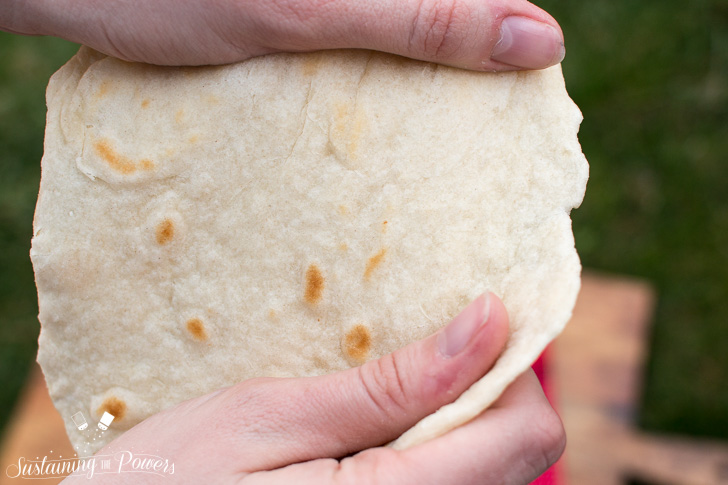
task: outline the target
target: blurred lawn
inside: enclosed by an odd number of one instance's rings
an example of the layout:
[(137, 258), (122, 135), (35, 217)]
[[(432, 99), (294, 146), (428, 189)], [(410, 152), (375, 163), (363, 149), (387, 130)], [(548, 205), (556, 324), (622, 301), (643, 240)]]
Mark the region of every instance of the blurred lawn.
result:
[(0, 431), (5, 423), (31, 364), (35, 357), (39, 327), (37, 320), (37, 303), (32, 269), (29, 258), (33, 212), (38, 189), (45, 117), (45, 89), (49, 76), (78, 49), (72, 44), (49, 38), (36, 38), (14, 36), (0, 32)]
[[(728, 0), (679, 1), (675, 0), (542, 0), (536, 2), (554, 15), (562, 25), (568, 42), (564, 69), (569, 91), (586, 116), (579, 138), (591, 165), (591, 176), (584, 205), (573, 214), (577, 246), (586, 267), (645, 277), (655, 284), (660, 298), (652, 345), (652, 353), (641, 418), (644, 427), (653, 430), (728, 438), (728, 202)], [(5, 421), (34, 356), (38, 330), (36, 297), (28, 254), (34, 203), (37, 192), (44, 122), (44, 89), (50, 74), (76, 51), (74, 45), (54, 39), (18, 37), (0, 33), (0, 308), (0, 428)]]
[(585, 266), (644, 277), (655, 283), (659, 298), (641, 420), (647, 429), (728, 438), (728, 3), (724, 0), (679, 1), (675, 0), (545, 0), (536, 2), (559, 19), (566, 36), (567, 54), (564, 67), (568, 90), (585, 115), (579, 137), (592, 170), (583, 207), (573, 213), (576, 243)]

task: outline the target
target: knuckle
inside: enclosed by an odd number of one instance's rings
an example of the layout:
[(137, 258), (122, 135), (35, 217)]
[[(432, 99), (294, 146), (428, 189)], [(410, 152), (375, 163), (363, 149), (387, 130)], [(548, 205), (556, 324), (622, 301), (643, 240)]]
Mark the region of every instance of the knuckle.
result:
[(403, 375), (400, 371), (397, 358), (391, 354), (371, 362), (359, 368), (358, 374), (365, 394), (376, 411), (388, 418), (397, 418), (406, 413), (409, 407), (409, 394), (407, 386), (403, 379)]
[(562, 454), (566, 445), (566, 434), (561, 420), (557, 413), (548, 405), (548, 409), (541, 413), (536, 421), (529, 427), (530, 431), (530, 442), (532, 445), (531, 453), (527, 455), (527, 465), (539, 475), (558, 460)]
[(413, 52), (422, 56), (436, 59), (453, 55), (460, 49), (470, 13), (464, 1), (460, 0), (422, 0), (415, 14), (412, 24), (409, 41), (410, 47)]

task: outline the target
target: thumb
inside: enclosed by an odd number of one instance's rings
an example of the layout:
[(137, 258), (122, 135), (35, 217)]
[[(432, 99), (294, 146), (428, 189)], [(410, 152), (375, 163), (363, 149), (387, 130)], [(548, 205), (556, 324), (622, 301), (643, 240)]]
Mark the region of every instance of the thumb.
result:
[[(541, 69), (561, 62), (565, 53), (563, 35), (558, 23), (547, 13), (525, 0), (415, 0), (393, 1), (375, 0), (366, 3), (359, 0), (342, 0), (331, 2), (296, 2), (296, 22), (286, 24), (286, 32), (279, 31), (268, 37), (272, 48), (278, 50), (308, 50), (338, 47), (368, 48), (468, 69), (483, 70)], [(279, 4), (288, 4), (289, 0), (277, 0)]]
[(541, 69), (560, 62), (564, 56), (563, 34), (555, 19), (526, 0), (282, 0), (201, 2), (194, 0), (160, 0), (153, 2), (108, 2), (61, 0), (51, 2), (10, 0), (7, 8), (0, 9), (0, 29), (30, 34), (55, 35), (89, 46), (122, 59), (169, 65), (222, 64), (277, 51), (307, 51), (338, 48), (366, 48), (473, 70)]
[[(232, 388), (223, 397), (228, 422), (237, 422), (236, 429), (242, 430), (238, 438), (245, 446), (257, 450), (255, 460), (246, 454), (244, 467), (249, 471), (272, 469), (292, 463), (324, 457), (339, 457), (391, 441), (424, 417), (453, 400), (490, 369), (497, 358), (507, 338), (508, 327), (506, 310), (498, 298), (488, 293), (476, 299), (446, 327), (434, 335), (360, 367), (327, 376), (301, 379), (270, 379), (247, 382)], [(266, 424), (245, 422), (250, 416), (265, 416)], [(230, 401), (241, 404), (236, 408)]]

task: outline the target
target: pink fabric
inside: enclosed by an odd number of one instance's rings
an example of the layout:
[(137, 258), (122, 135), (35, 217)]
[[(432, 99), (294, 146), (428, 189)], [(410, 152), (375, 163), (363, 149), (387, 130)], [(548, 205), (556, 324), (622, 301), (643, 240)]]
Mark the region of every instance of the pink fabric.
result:
[[(548, 367), (547, 363), (549, 350), (548, 347), (532, 367), (539, 379), (546, 395), (552, 405), (556, 410), (554, 393), (553, 384), (549, 381), (547, 371)], [(530, 485), (565, 485), (561, 472), (562, 457), (560, 460), (547, 470)]]

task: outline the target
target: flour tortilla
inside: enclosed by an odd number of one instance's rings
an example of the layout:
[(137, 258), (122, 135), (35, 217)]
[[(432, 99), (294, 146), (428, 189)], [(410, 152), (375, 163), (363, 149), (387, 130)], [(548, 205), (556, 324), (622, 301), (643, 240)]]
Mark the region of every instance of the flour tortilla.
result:
[[(384, 355), (435, 332), (479, 294), (489, 289), (502, 298), (511, 316), (510, 341), (493, 369), (454, 402), (423, 420), (393, 444), (400, 449), (436, 437), (480, 414), (530, 364), (567, 323), (579, 288), (580, 265), (574, 246), (569, 212), (582, 201), (589, 169), (576, 138), (581, 115), (566, 93), (560, 67), (521, 73), (475, 73), (368, 51), (332, 51), (308, 54), (276, 54), (222, 67), (169, 68), (127, 63), (84, 48), (49, 81), (45, 150), (31, 253), (36, 275), (42, 328), (38, 358), (73, 445), (81, 451), (92, 452), (150, 415), (183, 401), (255, 376), (310, 376), (338, 371)], [(70, 417), (81, 410), (93, 426), (105, 410), (116, 416), (108, 431), (92, 439), (75, 427)]]

